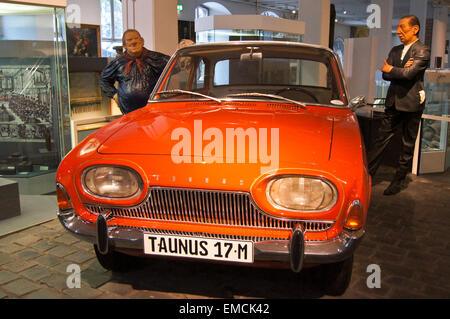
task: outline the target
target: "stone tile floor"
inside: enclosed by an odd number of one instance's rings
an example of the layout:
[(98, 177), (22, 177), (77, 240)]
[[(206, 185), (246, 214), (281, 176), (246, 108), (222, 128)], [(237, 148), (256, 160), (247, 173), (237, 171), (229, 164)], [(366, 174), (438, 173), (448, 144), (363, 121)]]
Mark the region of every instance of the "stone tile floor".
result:
[[(287, 270), (281, 270), (238, 267), (181, 261), (171, 261), (156, 259), (137, 259), (134, 267), (126, 273), (117, 273), (105, 270), (97, 262), (91, 245), (76, 239), (64, 230), (57, 219), (4, 237), (0, 238), (0, 298), (10, 299), (25, 298), (38, 299), (83, 298), (162, 298), (166, 299), (183, 298), (420, 298), (450, 298), (450, 183), (413, 176), (408, 188), (395, 196), (383, 196), (382, 192), (387, 187), (392, 171), (381, 173), (374, 188), (368, 218), (366, 235), (356, 252), (351, 283), (344, 296), (332, 297), (324, 295), (313, 280), (308, 268), (298, 276)], [(81, 272), (81, 288), (69, 288), (67, 282), (70, 275), (67, 268), (71, 264), (79, 265)], [(367, 281), (372, 272), (367, 272), (370, 264), (379, 265), (381, 272), (381, 288), (368, 288)]]

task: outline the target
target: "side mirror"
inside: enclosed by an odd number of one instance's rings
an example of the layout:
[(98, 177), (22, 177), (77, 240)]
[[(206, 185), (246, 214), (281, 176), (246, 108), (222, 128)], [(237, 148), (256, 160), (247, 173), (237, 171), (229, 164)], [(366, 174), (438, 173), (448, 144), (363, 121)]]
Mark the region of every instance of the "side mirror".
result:
[(350, 100), (350, 105), (352, 110), (354, 111), (359, 108), (364, 106), (367, 105), (366, 99), (365, 96), (361, 95)]

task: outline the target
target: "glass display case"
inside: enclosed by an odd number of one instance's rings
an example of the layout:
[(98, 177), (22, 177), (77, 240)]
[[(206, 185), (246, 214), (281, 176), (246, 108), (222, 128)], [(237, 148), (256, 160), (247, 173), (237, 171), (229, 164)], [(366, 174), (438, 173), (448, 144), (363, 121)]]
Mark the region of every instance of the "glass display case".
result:
[(426, 105), (424, 112), (424, 114), (437, 116), (442, 117), (449, 117), (449, 100), (450, 78), (450, 69), (428, 69), (425, 74)]
[(250, 30), (237, 29), (233, 30), (215, 30), (201, 31), (196, 33), (196, 43), (205, 43), (218, 42), (235, 41), (256, 40), (279, 41), (302, 42), (302, 35), (261, 30)]
[(301, 21), (286, 19), (263, 15), (213, 15), (196, 18), (195, 23), (196, 43), (207, 43), (218, 42), (237, 41), (254, 40), (302, 42), (305, 31), (305, 23)]
[(449, 111), (450, 69), (431, 69), (426, 71), (425, 76), (426, 106), (422, 118), (420, 141), (420, 164), (417, 172), (421, 174), (428, 173), (443, 172), (447, 171), (450, 166), (450, 146), (448, 142), (450, 139), (449, 120), (450, 122)]
[[(54, 174), (61, 159), (70, 149), (70, 120), (68, 78), (65, 32), (64, 9), (58, 8), (2, 3), (0, 13), (0, 95), (0, 177), (18, 181), (21, 193), (26, 192), (33, 195), (54, 191)], [(34, 188), (29, 185), (34, 177), (40, 177)], [(42, 178), (45, 174), (49, 178)]]

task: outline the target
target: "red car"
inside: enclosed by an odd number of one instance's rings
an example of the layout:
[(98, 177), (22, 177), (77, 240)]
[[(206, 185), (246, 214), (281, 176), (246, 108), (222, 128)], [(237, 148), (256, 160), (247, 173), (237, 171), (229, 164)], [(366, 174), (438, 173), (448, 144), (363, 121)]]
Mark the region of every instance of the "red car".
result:
[(60, 222), (68, 231), (93, 244), (99, 262), (107, 269), (119, 270), (131, 255), (174, 258), (258, 265), (289, 266), (297, 273), (305, 266), (317, 266), (326, 278), (328, 294), (343, 294), (350, 281), (354, 251), (363, 236), (371, 189), (364, 148), (353, 104), (349, 101), (341, 67), (337, 55), (327, 48), (297, 43), (253, 41), (194, 45), (180, 49), (170, 60), (152, 94), (148, 105), (118, 119), (87, 137), (64, 158), (57, 171), (57, 190)]

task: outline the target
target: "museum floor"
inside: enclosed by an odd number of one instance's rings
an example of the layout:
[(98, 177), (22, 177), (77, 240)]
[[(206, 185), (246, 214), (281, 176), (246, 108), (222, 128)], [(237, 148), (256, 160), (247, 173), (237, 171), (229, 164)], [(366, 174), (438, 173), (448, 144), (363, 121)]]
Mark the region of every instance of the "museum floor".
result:
[(20, 195), (20, 200), (21, 214), (4, 220), (0, 220), (0, 237), (16, 232), (20, 230), (52, 220), (56, 217), (56, 213), (58, 209), (56, 195)]
[[(178, 261), (139, 259), (133, 269), (121, 274), (104, 270), (96, 260), (91, 246), (78, 240), (63, 230), (57, 219), (52, 220), (0, 238), (0, 298), (169, 298), (328, 298), (333, 298), (325, 295), (310, 275), (310, 269), (306, 269), (298, 276), (288, 270), (260, 269)], [(338, 298), (450, 298), (450, 181), (448, 174), (412, 177), (408, 188), (395, 196), (383, 196), (382, 192), (388, 186), (388, 180), (393, 172), (385, 166), (377, 177), (369, 212), (366, 235), (356, 252), (351, 283), (344, 295)], [(81, 266), (81, 288), (68, 288), (66, 281), (69, 274), (65, 271), (70, 263)], [(367, 281), (370, 274), (367, 267), (372, 264), (378, 265), (381, 270), (381, 288), (368, 288)]]

